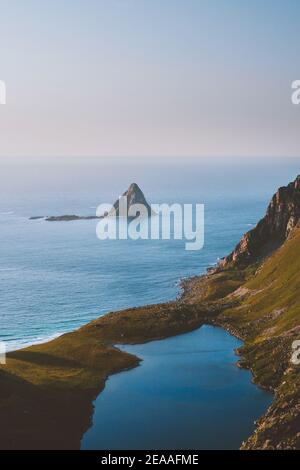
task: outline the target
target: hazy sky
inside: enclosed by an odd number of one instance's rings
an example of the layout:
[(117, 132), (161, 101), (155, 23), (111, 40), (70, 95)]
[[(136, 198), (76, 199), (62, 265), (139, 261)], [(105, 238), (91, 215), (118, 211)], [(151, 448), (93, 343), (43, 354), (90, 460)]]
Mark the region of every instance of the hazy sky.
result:
[(143, 158), (153, 156), (166, 158), (223, 156), (300, 155), (300, 107), (291, 104), (291, 81), (300, 78), (299, 56), (300, 34), (300, 0), (0, 0), (0, 78), (7, 84), (7, 104), (0, 107), (0, 158), (2, 163), (37, 160), (48, 162), (52, 159), (97, 157), (101, 160), (111, 156)]

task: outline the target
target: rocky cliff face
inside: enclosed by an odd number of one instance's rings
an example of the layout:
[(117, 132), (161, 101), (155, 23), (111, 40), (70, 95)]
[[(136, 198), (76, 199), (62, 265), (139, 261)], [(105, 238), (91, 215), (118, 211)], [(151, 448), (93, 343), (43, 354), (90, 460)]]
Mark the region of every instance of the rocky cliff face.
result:
[[(152, 214), (150, 205), (148, 203), (142, 191), (139, 186), (135, 183), (132, 183), (129, 187), (127, 191), (123, 193), (122, 197), (126, 197), (127, 199), (127, 209), (129, 210), (130, 207), (135, 204), (140, 204), (145, 206), (147, 210), (149, 216)], [(117, 217), (118, 216), (120, 215), (119, 210), (119, 198), (114, 204), (114, 209), (116, 213)]]
[(294, 182), (285, 187), (281, 187), (273, 197), (268, 207), (265, 217), (258, 223), (256, 227), (244, 235), (240, 242), (232, 253), (220, 261), (219, 268), (224, 268), (234, 265), (245, 265), (256, 261), (268, 255), (282, 244), (288, 237), (293, 228), (296, 226), (300, 218), (300, 174)]

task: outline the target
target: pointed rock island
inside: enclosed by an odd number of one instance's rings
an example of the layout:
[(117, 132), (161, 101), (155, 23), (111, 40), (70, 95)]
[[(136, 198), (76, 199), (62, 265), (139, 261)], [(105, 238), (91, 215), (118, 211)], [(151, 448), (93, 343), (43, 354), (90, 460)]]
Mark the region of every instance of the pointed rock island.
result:
[[(115, 210), (115, 216), (119, 217), (119, 204), (120, 198), (118, 198), (113, 205), (113, 209), (109, 212), (99, 216), (95, 215), (82, 216), (73, 214), (68, 214), (57, 216), (33, 216), (28, 220), (38, 220), (43, 219), (49, 222), (65, 222), (82, 220), (86, 220), (101, 219), (107, 216), (111, 216)], [(130, 208), (134, 205), (138, 204), (142, 205), (147, 209), (148, 216), (155, 215), (145, 197), (143, 192), (140, 188), (137, 183), (132, 183), (126, 191), (121, 196), (127, 198), (127, 215)]]
[[(140, 188), (136, 183), (132, 183), (126, 191), (122, 195), (122, 197), (127, 199), (127, 217), (129, 209), (135, 204), (143, 205), (146, 209), (149, 217), (153, 214), (153, 212), (144, 195), (144, 194)], [(120, 198), (114, 203), (112, 211), (108, 215), (116, 213), (116, 216), (120, 216)]]

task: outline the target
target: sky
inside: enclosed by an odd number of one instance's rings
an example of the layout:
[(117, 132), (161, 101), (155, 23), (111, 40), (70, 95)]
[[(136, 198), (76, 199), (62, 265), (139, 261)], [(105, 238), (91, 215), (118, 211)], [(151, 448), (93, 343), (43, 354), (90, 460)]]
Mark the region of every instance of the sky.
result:
[(291, 82), (300, 78), (299, 55), (300, 33), (300, 2), (296, 0), (28, 0), (0, 0), (0, 80), (5, 81), (7, 89), (7, 105), (0, 105), (0, 164), (5, 165), (46, 165), (75, 162), (139, 161), (189, 162), (209, 160), (212, 156), (227, 157), (300, 156), (300, 107), (291, 104)]

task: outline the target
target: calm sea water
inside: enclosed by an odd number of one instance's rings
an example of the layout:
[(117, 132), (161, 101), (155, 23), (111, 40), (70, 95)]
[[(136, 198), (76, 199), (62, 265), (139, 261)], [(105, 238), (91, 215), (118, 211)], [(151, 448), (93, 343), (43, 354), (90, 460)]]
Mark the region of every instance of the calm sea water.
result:
[[(0, 194), (0, 340), (5, 340), (8, 351), (45, 340), (76, 328), (110, 311), (124, 308), (174, 299), (179, 293), (178, 281), (182, 278), (203, 273), (221, 257), (229, 253), (245, 232), (255, 225), (265, 212), (268, 201), (277, 187), (295, 178), (298, 162), (286, 165), (284, 160), (280, 171), (269, 164), (263, 169), (231, 166), (213, 167), (208, 175), (183, 168), (176, 184), (164, 180), (172, 168), (158, 177), (157, 186), (165, 189), (145, 192), (149, 202), (205, 203), (205, 245), (203, 250), (197, 252), (185, 251), (184, 241), (164, 240), (149, 240), (99, 241), (96, 235), (96, 221), (81, 221), (64, 223), (49, 223), (42, 220), (29, 221), (29, 216), (69, 214), (94, 214), (98, 204), (115, 201), (116, 193), (112, 194), (109, 180), (103, 189), (78, 190), (80, 181), (74, 191), (57, 192), (34, 188), (35, 194)], [(92, 427), (83, 437), (82, 448), (173, 448), (238, 448), (254, 429), (253, 421), (265, 411), (272, 398), (252, 384), (250, 372), (237, 369), (233, 349), (241, 343), (226, 332), (216, 328), (204, 327), (195, 332), (158, 342), (123, 348), (143, 358), (142, 365), (134, 370), (110, 377), (104, 391), (96, 400)], [(143, 179), (149, 183), (149, 173)]]
[(70, 213), (83, 214), (94, 214), (98, 203), (114, 200), (115, 196), (80, 193), (66, 193), (37, 195), (24, 197), (2, 196), (0, 203), (0, 339), (6, 341), (9, 351), (74, 329), (101, 315), (113, 310), (174, 299), (179, 293), (178, 282), (181, 278), (202, 273), (220, 257), (228, 253), (238, 241), (242, 234), (253, 226), (265, 211), (267, 197), (251, 197), (212, 195), (204, 198), (197, 194), (188, 200), (180, 199), (178, 194), (168, 200), (158, 194), (147, 196), (151, 202), (196, 202), (205, 203), (205, 248), (197, 253), (184, 250), (184, 241), (160, 240), (117, 241), (113, 240), (100, 241), (96, 236), (96, 221), (85, 221), (50, 223), (43, 220), (28, 221), (31, 215), (46, 215)]
[(222, 329), (204, 326), (193, 332), (164, 340), (140, 345), (121, 347), (126, 351), (138, 356), (144, 360), (138, 368), (109, 377), (104, 390), (96, 400), (92, 427), (87, 431), (82, 440), (82, 449), (238, 449), (242, 443), (254, 430), (254, 420), (263, 414), (271, 402), (271, 395), (261, 390), (251, 383), (251, 373), (236, 367), (235, 363), (237, 359), (233, 350), (242, 343)]
[[(0, 204), (0, 289), (0, 339), (6, 341), (9, 351), (74, 329), (112, 310), (175, 299), (179, 292), (178, 281), (184, 277), (203, 273), (207, 268), (232, 249), (243, 233), (251, 228), (265, 211), (266, 198), (223, 198), (216, 195), (204, 200), (194, 197), (182, 202), (205, 202), (205, 248), (198, 252), (185, 251), (184, 241), (172, 240), (112, 240), (100, 241), (96, 236), (96, 221), (84, 221), (51, 223), (43, 220), (28, 221), (31, 215), (41, 215), (73, 213), (80, 214), (94, 214), (96, 204), (108, 200), (94, 194), (61, 194), (40, 197), (14, 198), (2, 198)], [(165, 199), (156, 195), (156, 203)]]

